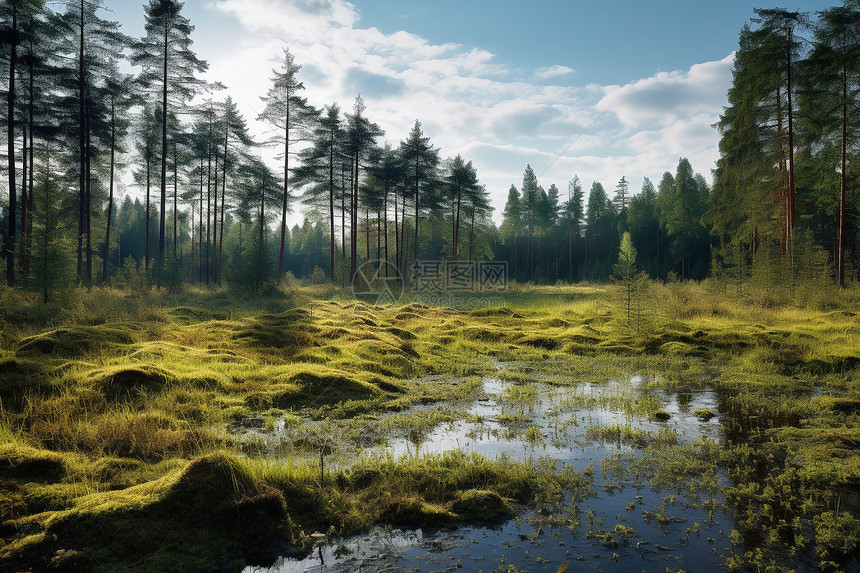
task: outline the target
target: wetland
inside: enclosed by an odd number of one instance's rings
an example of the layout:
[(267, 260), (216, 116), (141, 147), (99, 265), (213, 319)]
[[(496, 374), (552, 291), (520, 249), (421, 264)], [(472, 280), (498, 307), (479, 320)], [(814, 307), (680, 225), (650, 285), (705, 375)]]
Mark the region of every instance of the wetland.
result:
[(857, 571), (860, 542), (860, 385), (860, 292), (730, 295), (715, 283), (653, 283), (637, 321), (630, 323), (615, 286), (512, 287), (499, 307), (463, 309), (416, 304), (372, 305), (331, 287), (293, 286), (254, 300), (236, 300), (227, 292), (148, 293), (146, 298), (108, 289), (76, 292), (53, 311), (13, 291), (4, 291), (0, 348), (0, 473), (1, 565), (4, 570), (443, 571), (684, 570)]

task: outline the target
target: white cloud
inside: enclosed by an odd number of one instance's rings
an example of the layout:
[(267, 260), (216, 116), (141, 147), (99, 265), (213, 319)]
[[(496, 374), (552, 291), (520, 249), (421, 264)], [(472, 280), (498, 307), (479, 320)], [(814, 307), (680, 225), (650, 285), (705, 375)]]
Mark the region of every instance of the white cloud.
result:
[(731, 71), (734, 55), (731, 54), (722, 60), (693, 65), (688, 71), (662, 72), (648, 78), (641, 79), (623, 86), (609, 86), (605, 88), (605, 96), (597, 103), (597, 108), (615, 113), (623, 124), (636, 128), (646, 128), (672, 123), (676, 117), (683, 117), (720, 110), (726, 99), (726, 94), (731, 82)]
[(318, 106), (336, 102), (348, 112), (359, 90), (367, 103), (366, 115), (386, 130), (384, 140), (395, 146), (406, 137), (416, 118), (445, 157), (460, 154), (472, 161), (493, 199), (498, 221), (510, 184), (520, 185), (525, 164), (531, 164), (545, 188), (554, 183), (564, 191), (573, 175), (578, 174), (587, 190), (596, 179), (611, 191), (623, 175), (637, 192), (644, 176), (657, 180), (664, 170), (674, 171), (679, 156), (688, 157), (696, 170), (708, 175), (717, 156), (718, 133), (710, 127), (720, 113), (731, 78), (732, 55), (718, 61), (694, 65), (687, 71), (662, 72), (623, 86), (570, 85), (576, 70), (555, 64), (535, 70), (528, 82), (486, 50), (452, 43), (437, 45), (405, 30), (387, 34), (375, 28), (358, 28), (359, 14), (355, 6), (342, 0), (216, 0), (210, 6), (236, 19), (248, 33), (235, 41), (236, 54), (212, 64), (210, 78), (224, 80), (251, 124), (261, 108), (259, 97), (267, 92), (272, 69), (280, 67), (283, 47), (287, 46), (304, 68), (300, 75), (311, 103)]
[(535, 79), (540, 80), (547, 80), (570, 75), (576, 72), (575, 70), (566, 66), (557, 65), (546, 67), (541, 67), (534, 72)]

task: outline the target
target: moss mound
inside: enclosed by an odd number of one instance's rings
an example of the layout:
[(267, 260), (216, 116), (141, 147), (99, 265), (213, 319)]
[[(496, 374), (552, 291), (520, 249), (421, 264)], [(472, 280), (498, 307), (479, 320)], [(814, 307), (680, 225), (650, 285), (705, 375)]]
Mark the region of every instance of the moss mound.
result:
[(511, 518), (516, 513), (505, 500), (495, 492), (476, 489), (463, 492), (451, 505), (452, 511), (462, 520), (470, 522), (497, 523)]
[(121, 401), (135, 398), (143, 394), (158, 392), (175, 379), (172, 375), (163, 369), (150, 365), (141, 365), (139, 366), (122, 366), (95, 371), (90, 376), (94, 386), (100, 390), (108, 400)]
[(386, 524), (404, 526), (412, 528), (423, 527), (435, 528), (444, 526), (450, 523), (455, 516), (441, 508), (426, 503), (417, 498), (409, 497), (388, 497), (378, 502), (380, 508), (379, 521)]
[(50, 383), (45, 374), (45, 366), (39, 361), (17, 358), (8, 358), (0, 360), (0, 399), (7, 404), (20, 404), (28, 392), (40, 392), (50, 387)]
[(97, 351), (111, 350), (122, 345), (134, 343), (134, 338), (128, 330), (120, 328), (103, 326), (92, 327), (80, 326), (66, 328), (53, 330), (22, 339), (16, 347), (16, 354), (22, 356), (31, 355), (48, 355), (66, 357), (79, 357)]
[(288, 381), (301, 387), (302, 398), (317, 400), (324, 402), (334, 402), (348, 400), (363, 400), (377, 396), (381, 390), (377, 387), (354, 379), (343, 373), (332, 372), (323, 374), (319, 374), (307, 371), (302, 371), (289, 377)]
[[(247, 498), (257, 497), (261, 492), (261, 488), (250, 478), (235, 458), (221, 454), (215, 454), (197, 459), (188, 465), (163, 500), (163, 505), (172, 510), (195, 513), (200, 518), (211, 518), (224, 519), (234, 510), (239, 502)], [(278, 507), (276, 513), (283, 513), (283, 498), (281, 497)]]
[(36, 449), (31, 447), (7, 443), (0, 446), (0, 479), (24, 482), (55, 482), (61, 480), (66, 474), (67, 469), (63, 458), (58, 454), (51, 451)]
[(191, 462), (172, 483), (166, 483), (167, 478), (120, 491), (95, 494), (81, 501), (80, 508), (66, 512), (51, 522), (45, 533), (51, 543), (34, 547), (32, 555), (9, 555), (6, 562), (14, 565), (28, 558), (30, 566), (44, 571), (53, 560), (65, 561), (66, 556), (73, 556), (76, 563), (87, 564), (97, 563), (101, 570), (124, 570), (130, 562), (143, 570), (240, 570), (244, 564), (272, 563), (278, 556), (296, 553), (295, 540), (301, 541), (303, 534), (286, 515), (283, 495), (278, 491), (253, 479), (235, 457), (215, 453)]
[(832, 410), (835, 412), (839, 412), (847, 414), (855, 414), (860, 413), (860, 399), (850, 398), (835, 399), (832, 405)]

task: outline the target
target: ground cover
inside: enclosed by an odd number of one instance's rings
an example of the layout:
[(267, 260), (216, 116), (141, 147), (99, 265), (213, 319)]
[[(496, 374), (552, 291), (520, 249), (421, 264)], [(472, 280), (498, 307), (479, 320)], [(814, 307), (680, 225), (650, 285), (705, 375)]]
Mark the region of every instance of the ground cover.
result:
[[(684, 443), (667, 431), (645, 431), (623, 420), (589, 426), (587, 439), (628, 444), (645, 452), (641, 457), (610, 459), (605, 473), (647, 475), (653, 482), (677, 484), (721, 468), (731, 479), (724, 492), (734, 522), (731, 551), (723, 557), (726, 567), (781, 570), (805, 560), (826, 571), (856, 566), (860, 480), (860, 293), (855, 289), (812, 294), (759, 291), (732, 297), (715, 284), (650, 284), (632, 321), (622, 310), (621, 294), (610, 286), (513, 287), (499, 304), (471, 310), (403, 303), (381, 307), (355, 300), (348, 291), (316, 286), (277, 290), (260, 299), (241, 298), (227, 291), (131, 292), (102, 289), (72, 293), (59, 305), (45, 308), (22, 292), (2, 291), (0, 299), (0, 566), (12, 570), (239, 569), (312, 549), (320, 536), (343, 536), (383, 524), (436, 529), (483, 521), (500, 522), (537, 507), (551, 521), (588, 493), (592, 475), (526, 460), (496, 459), (464, 451), (412, 456), (440, 424), (483, 422), (469, 405), (484, 399), (488, 376), (505, 384), (497, 399), (505, 408), (492, 430), (534, 445), (560, 439), (568, 419), (555, 419), (556, 436), (545, 436), (524, 411), (539, 399), (535, 384), (566, 388), (564, 409), (598, 408), (657, 423), (672, 418), (659, 393), (674, 393), (679, 408), (696, 391), (709, 390), (719, 397), (713, 409), (695, 410), (703, 424), (718, 413), (721, 443)], [(365, 456), (360, 452), (400, 439), (407, 455)], [(621, 385), (608, 392), (587, 392), (585, 384), (615, 383), (639, 377), (637, 388)], [(594, 538), (619, 543), (631, 534), (593, 527)]]

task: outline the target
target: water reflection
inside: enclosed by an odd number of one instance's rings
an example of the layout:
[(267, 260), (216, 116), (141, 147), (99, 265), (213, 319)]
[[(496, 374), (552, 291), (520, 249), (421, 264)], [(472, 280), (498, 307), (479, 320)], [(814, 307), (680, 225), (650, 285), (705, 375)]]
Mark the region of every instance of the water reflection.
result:
[[(542, 380), (523, 385), (488, 377), (483, 384), (483, 397), (471, 405), (465, 419), (439, 425), (428, 432), (405, 432), (372, 449), (373, 455), (397, 457), (436, 454), (455, 449), (494, 458), (500, 455), (519, 461), (554, 460), (558, 469), (564, 465), (579, 471), (590, 468), (595, 476), (591, 494), (553, 515), (533, 511), (495, 528), (468, 528), (431, 532), (378, 529), (366, 535), (345, 540), (323, 539), (313, 553), (303, 560), (282, 559), (269, 568), (246, 568), (246, 573), (331, 571), (507, 571), (510, 564), (524, 571), (557, 571), (567, 562), (569, 571), (591, 570), (611, 572), (685, 570), (722, 571), (720, 554), (727, 554), (732, 523), (723, 510), (722, 488), (729, 480), (720, 470), (676, 476), (666, 474), (664, 466), (679, 462), (671, 452), (708, 452), (708, 447), (718, 447), (720, 421), (717, 394), (707, 391), (684, 392), (642, 391), (642, 378), (598, 384), (555, 385)], [(655, 405), (670, 416), (667, 421), (656, 421), (643, 412), (653, 410)], [(707, 408), (716, 416), (704, 422), (693, 413)]]

